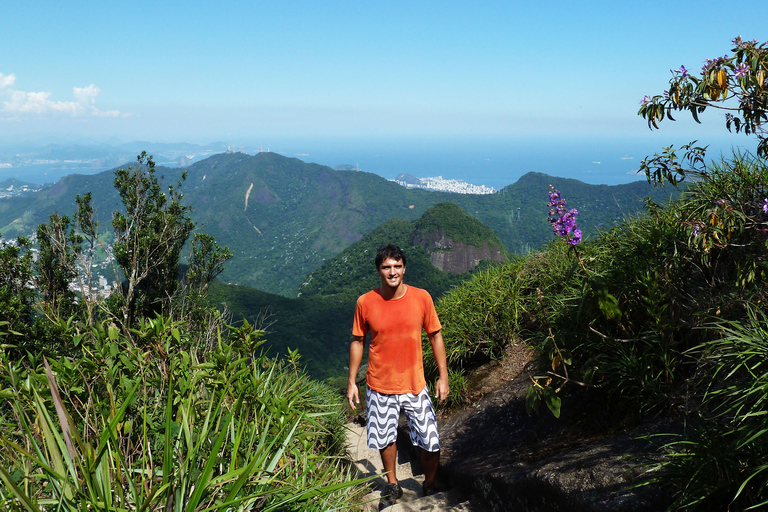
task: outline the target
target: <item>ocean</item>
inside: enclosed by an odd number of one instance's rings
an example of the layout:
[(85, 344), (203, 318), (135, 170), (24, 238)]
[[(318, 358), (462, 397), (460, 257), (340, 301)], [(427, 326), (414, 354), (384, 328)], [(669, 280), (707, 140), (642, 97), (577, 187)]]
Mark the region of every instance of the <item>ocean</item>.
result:
[[(495, 139), (484, 138), (398, 139), (379, 139), (277, 140), (272, 143), (270, 149), (286, 156), (334, 167), (341, 165), (357, 166), (360, 170), (377, 174), (387, 179), (393, 179), (401, 172), (421, 178), (437, 176), (500, 189), (515, 182), (527, 172), (541, 172), (555, 177), (570, 178), (593, 184), (617, 185), (646, 179), (644, 175), (636, 174), (644, 157), (662, 151), (662, 146), (673, 143), (677, 146), (690, 140), (672, 141), (654, 132), (655, 137), (639, 138), (595, 138), (567, 139), (517, 138)], [(85, 167), (37, 164), (23, 167), (7, 168), (0, 167), (0, 182), (12, 177), (35, 184), (52, 183), (69, 174), (92, 174), (105, 170)], [(722, 152), (730, 155), (733, 139), (725, 139), (710, 145), (709, 157), (716, 157)], [(253, 154), (258, 150), (246, 145), (243, 151)], [(753, 142), (750, 138), (744, 137), (738, 141)]]
[[(500, 189), (515, 182), (527, 172), (540, 172), (556, 177), (570, 178), (593, 184), (617, 185), (645, 179), (645, 175), (636, 173), (643, 159), (662, 150), (661, 139), (595, 139), (576, 140), (509, 139), (503, 140), (480, 139), (476, 140), (426, 140), (411, 142), (407, 140), (389, 141), (338, 141), (333, 145), (308, 144), (301, 149), (276, 150), (288, 156), (333, 167), (340, 165), (358, 166), (360, 170), (374, 173), (392, 180), (400, 173), (410, 174), (419, 178), (437, 176)], [(709, 155), (714, 158), (720, 151), (731, 152), (727, 142), (710, 145)], [(676, 143), (676, 147), (691, 140)], [(670, 145), (666, 139), (663, 145)]]

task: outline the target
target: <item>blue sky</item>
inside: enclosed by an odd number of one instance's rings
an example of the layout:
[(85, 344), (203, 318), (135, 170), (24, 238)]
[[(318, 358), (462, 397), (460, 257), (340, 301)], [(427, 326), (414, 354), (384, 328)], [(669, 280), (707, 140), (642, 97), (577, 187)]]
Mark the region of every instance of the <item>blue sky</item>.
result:
[(427, 2), (194, 2), (9, 1), (4, 2), (0, 24), (0, 137), (8, 141), (54, 136), (166, 142), (255, 141), (452, 138), (586, 138), (595, 137), (656, 138), (660, 144), (671, 138), (722, 136), (725, 125), (718, 116), (697, 127), (688, 119), (662, 127), (661, 135), (651, 134), (636, 113), (642, 95), (662, 92), (673, 68), (698, 69), (706, 58), (728, 53), (734, 36), (768, 41), (768, 2), (748, 0), (734, 4), (707, 1), (661, 2)]

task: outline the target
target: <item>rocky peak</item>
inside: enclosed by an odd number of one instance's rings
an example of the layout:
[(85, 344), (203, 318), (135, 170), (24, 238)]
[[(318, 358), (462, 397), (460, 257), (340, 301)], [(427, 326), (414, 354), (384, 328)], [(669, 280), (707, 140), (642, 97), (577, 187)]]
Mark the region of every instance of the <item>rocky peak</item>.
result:
[(442, 233), (437, 232), (424, 236), (415, 232), (412, 242), (413, 245), (423, 247), (429, 255), (430, 261), (434, 266), (443, 271), (451, 273), (464, 273), (473, 270), (481, 261), (504, 262), (506, 258), (500, 247), (490, 245), (488, 241), (484, 241), (480, 247), (453, 240)]

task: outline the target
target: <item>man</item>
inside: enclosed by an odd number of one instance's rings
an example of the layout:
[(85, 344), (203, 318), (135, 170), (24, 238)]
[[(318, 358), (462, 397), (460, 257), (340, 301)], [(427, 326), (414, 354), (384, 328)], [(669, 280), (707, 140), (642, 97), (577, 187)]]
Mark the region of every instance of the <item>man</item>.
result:
[(434, 410), (427, 389), (424, 375), (421, 342), (422, 328), (427, 332), (439, 371), (436, 393), (440, 403), (449, 395), (449, 384), (445, 350), (440, 324), (431, 297), (427, 291), (404, 284), (403, 277), (406, 267), (406, 256), (396, 245), (386, 245), (378, 250), (375, 263), (381, 286), (359, 297), (355, 312), (351, 342), (347, 396), (350, 405), (354, 410), (359, 402), (359, 391), (355, 380), (362, 358), (366, 333), (371, 333), (366, 379), (367, 443), (370, 448), (379, 450), (388, 482), (382, 494), (380, 509), (393, 504), (403, 495), (395, 474), (397, 449), (395, 444), (400, 408), (406, 412), (411, 440), (415, 446), (420, 446), (425, 477), (423, 484), (423, 495), (435, 494), (434, 481), (438, 466), (440, 447)]

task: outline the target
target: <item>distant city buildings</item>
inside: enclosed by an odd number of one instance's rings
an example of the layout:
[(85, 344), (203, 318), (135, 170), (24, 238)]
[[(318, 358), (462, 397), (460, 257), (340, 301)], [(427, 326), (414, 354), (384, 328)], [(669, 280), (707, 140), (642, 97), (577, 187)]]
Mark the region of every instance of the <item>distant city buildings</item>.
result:
[(467, 183), (461, 180), (446, 179), (441, 176), (422, 178), (414, 178), (409, 176), (409, 179), (396, 179), (392, 181), (406, 188), (418, 188), (436, 191), (450, 192), (464, 194), (491, 194), (497, 191), (494, 188), (483, 185), (475, 185)]
[[(90, 275), (80, 264), (77, 264), (77, 271), (79, 275), (71, 280), (68, 286), (69, 289), (94, 300), (99, 297), (102, 299), (107, 299), (118, 285), (113, 276), (111, 279), (107, 276), (114, 275), (114, 258), (112, 246), (108, 244), (105, 248), (106, 256), (102, 256), (99, 260), (92, 263)], [(37, 261), (41, 252), (35, 246), (37, 243), (37, 235), (34, 233), (28, 237), (33, 245), (29, 250), (32, 255), (33, 261)], [(17, 240), (13, 239), (4, 239), (0, 236), (0, 243), (13, 247), (17, 246)], [(30, 288), (35, 288), (34, 282), (30, 281), (27, 285)]]
[(15, 184), (0, 188), (0, 199), (10, 197), (18, 196), (29, 193), (38, 192), (42, 187), (25, 184)]

